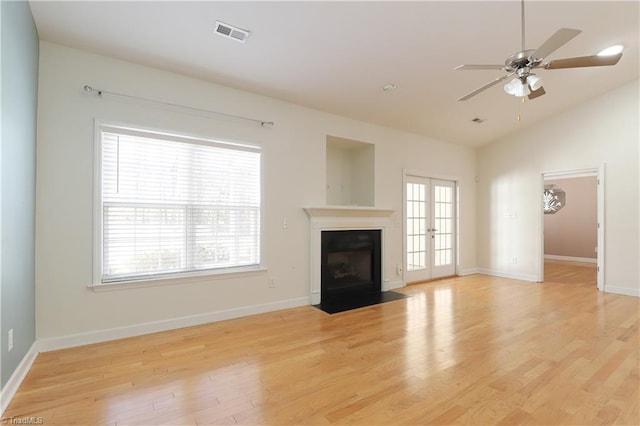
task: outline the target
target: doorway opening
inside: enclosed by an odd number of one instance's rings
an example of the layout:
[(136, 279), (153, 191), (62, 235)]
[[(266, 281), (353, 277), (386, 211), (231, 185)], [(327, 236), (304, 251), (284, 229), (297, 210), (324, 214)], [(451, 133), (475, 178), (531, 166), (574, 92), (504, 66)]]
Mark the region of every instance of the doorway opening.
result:
[(543, 207), (540, 212), (541, 220), (539, 282), (558, 282), (569, 283), (573, 281), (587, 285), (592, 285), (604, 292), (604, 212), (603, 208), (604, 192), (604, 167), (596, 169), (588, 169), (559, 172), (542, 173), (542, 185)]
[(457, 253), (457, 198), (455, 181), (430, 178), (411, 174), (405, 174), (404, 191), (404, 249), (404, 279), (405, 283), (421, 282), (444, 277), (456, 275)]

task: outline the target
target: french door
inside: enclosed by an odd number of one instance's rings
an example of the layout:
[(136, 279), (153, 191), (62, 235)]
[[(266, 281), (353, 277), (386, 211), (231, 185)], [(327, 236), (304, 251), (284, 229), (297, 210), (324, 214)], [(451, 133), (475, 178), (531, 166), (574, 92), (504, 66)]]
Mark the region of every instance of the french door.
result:
[(405, 181), (405, 282), (423, 281), (448, 276), (455, 275), (456, 257), (455, 182), (407, 175)]

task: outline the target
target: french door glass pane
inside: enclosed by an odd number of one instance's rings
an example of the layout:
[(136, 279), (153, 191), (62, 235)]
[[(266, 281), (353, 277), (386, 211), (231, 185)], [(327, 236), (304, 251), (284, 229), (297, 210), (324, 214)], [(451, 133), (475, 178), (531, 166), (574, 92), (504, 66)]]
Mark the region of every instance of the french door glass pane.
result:
[(435, 216), (434, 221), (436, 229), (434, 233), (435, 241), (435, 247), (436, 252), (434, 266), (440, 266), (451, 265), (453, 256), (452, 234), (453, 224), (453, 188), (448, 186), (442, 186), (436, 185), (434, 189)]
[(408, 271), (423, 269), (426, 267), (427, 238), (426, 231), (427, 227), (426, 216), (426, 185), (418, 183), (407, 183), (407, 268)]

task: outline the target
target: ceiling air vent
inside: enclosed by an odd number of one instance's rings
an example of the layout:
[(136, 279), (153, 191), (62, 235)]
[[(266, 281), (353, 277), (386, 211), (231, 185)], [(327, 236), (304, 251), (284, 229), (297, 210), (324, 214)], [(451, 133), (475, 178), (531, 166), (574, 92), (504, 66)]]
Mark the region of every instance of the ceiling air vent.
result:
[(231, 25), (216, 21), (216, 24), (214, 32), (218, 34), (232, 39), (240, 42), (244, 43), (250, 34), (250, 31), (245, 30)]

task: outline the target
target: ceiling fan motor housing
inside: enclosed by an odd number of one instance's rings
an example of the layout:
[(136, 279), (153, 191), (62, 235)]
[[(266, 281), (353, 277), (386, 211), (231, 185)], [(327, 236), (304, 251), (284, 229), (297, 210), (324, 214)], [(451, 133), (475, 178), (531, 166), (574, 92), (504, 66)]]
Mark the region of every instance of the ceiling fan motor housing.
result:
[(542, 61), (542, 59), (535, 58), (531, 55), (536, 51), (532, 49), (518, 52), (508, 57), (505, 61), (505, 70), (509, 72), (517, 71), (520, 77), (520, 70), (524, 68), (528, 68), (527, 75), (531, 68), (533, 68), (539, 65)]

